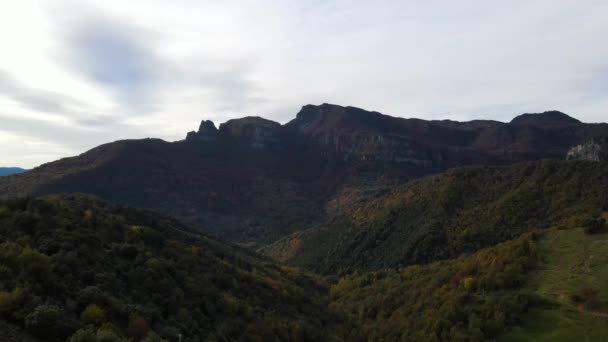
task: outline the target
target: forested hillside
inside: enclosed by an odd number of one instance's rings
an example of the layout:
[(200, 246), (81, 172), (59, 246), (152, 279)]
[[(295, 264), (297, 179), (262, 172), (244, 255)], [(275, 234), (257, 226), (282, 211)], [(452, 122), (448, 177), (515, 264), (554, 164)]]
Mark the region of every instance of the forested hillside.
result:
[(0, 202), (0, 318), (2, 323), (0, 336), (9, 341), (39, 340), (44, 341), (156, 341), (161, 337), (169, 341), (198, 341), (235, 341), (242, 337), (249, 341), (330, 341), (343, 334), (340, 321), (327, 310), (327, 284), (322, 279), (288, 267), (281, 266), (243, 250), (191, 232), (183, 225), (150, 212), (116, 207), (84, 195), (67, 195), (36, 199), (8, 199)]
[(532, 307), (543, 306), (541, 298), (524, 289), (528, 273), (536, 266), (538, 255), (538, 234), (530, 234), (494, 247), (482, 250), (472, 255), (426, 265), (381, 271), (344, 277), (331, 288), (332, 309), (346, 314), (351, 321), (360, 326), (366, 339), (370, 341), (481, 341), (495, 338), (521, 322), (519, 316)]
[(435, 261), (459, 256), (518, 236), (534, 229), (556, 226), (573, 227), (608, 210), (608, 162), (592, 162), (539, 161), (504, 167), (469, 167), (456, 169), (405, 184), (390, 192), (337, 215), (318, 227), (295, 234), (262, 250), (273, 257), (325, 273), (347, 273), (357, 270), (367, 271)]
[(360, 327), (363, 335), (369, 341), (484, 341), (492, 340), (507, 341), (605, 341), (608, 336), (608, 230), (606, 226), (594, 232), (580, 228), (536, 231), (469, 255), (434, 263), (346, 276), (330, 289), (331, 309), (345, 315), (354, 324)]
[[(324, 278), (273, 262), (248, 251), (193, 232), (182, 224), (150, 212), (114, 206), (86, 195), (63, 195), (37, 199), (7, 199), (0, 202), (0, 338), (7, 341), (180, 341), (223, 341), (482, 341), (490, 339), (513, 340), (568, 338), (574, 330), (590, 338), (607, 336), (608, 299), (606, 289), (607, 228), (603, 219), (579, 220), (569, 228), (559, 223), (548, 229), (535, 229), (495, 246), (483, 248), (471, 254), (432, 263)], [(575, 329), (570, 322), (580, 322), (581, 326)]]

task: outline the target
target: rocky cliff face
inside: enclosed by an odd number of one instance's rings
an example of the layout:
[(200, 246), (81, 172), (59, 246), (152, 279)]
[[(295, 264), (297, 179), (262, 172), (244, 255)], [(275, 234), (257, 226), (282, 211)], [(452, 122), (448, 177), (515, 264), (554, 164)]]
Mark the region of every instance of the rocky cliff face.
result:
[(608, 137), (597, 137), (589, 140), (582, 144), (574, 146), (568, 151), (567, 156), (567, 160), (576, 160), (599, 161), (608, 161)]
[(203, 120), (200, 125), (198, 131), (192, 131), (187, 134), (186, 140), (191, 141), (198, 141), (207, 143), (211, 143), (217, 140), (218, 131), (213, 122), (209, 120)]
[(333, 152), (345, 161), (370, 161), (387, 162), (424, 167), (444, 168), (469, 164), (508, 164), (513, 162), (545, 158), (561, 159), (571, 145), (581, 141), (581, 137), (589, 135), (598, 130), (608, 131), (608, 125), (587, 125), (561, 112), (551, 111), (535, 114), (521, 114), (508, 123), (486, 120), (463, 122), (447, 120), (431, 121), (393, 117), (353, 107), (345, 107), (328, 104), (318, 106), (307, 105), (303, 107), (294, 120), (285, 125), (318, 144), (325, 147), (325, 151)]
[(400, 163), (405, 163), (423, 167), (430, 167), (434, 165), (438, 166), (442, 164), (442, 156), (440, 152), (423, 146), (403, 136), (388, 134), (368, 134), (352, 133), (348, 134), (325, 135), (317, 137), (316, 141), (326, 147), (329, 147), (328, 151), (331, 151), (339, 156), (344, 162), (355, 161), (368, 161)]
[(256, 149), (263, 149), (276, 148), (280, 147), (279, 138), (281, 127), (279, 123), (259, 117), (245, 117), (245, 118), (230, 120), (220, 125), (220, 132), (224, 133), (233, 138), (240, 143)]
[(186, 138), (186, 142), (201, 142), (205, 144), (211, 144), (215, 143), (219, 140), (221, 140), (220, 144), (234, 143), (260, 150), (276, 148), (280, 147), (279, 137), (281, 128), (279, 123), (258, 117), (246, 117), (244, 118), (230, 120), (220, 125), (219, 130), (215, 127), (213, 122), (206, 120), (202, 121), (198, 131), (189, 132)]
[(308, 105), (303, 107), (295, 119), (286, 125), (300, 134), (323, 147), (326, 153), (332, 153), (346, 162), (366, 161), (387, 162), (408, 164), (425, 167), (438, 166), (442, 164), (443, 157), (440, 151), (424, 144), (408, 131), (427, 128), (423, 124), (421, 128), (417, 127), (420, 123), (412, 121), (412, 125), (405, 130), (400, 129), (400, 125), (393, 122), (396, 118), (391, 117), (375, 112), (370, 112), (354, 107), (344, 107), (328, 104), (317, 106)]

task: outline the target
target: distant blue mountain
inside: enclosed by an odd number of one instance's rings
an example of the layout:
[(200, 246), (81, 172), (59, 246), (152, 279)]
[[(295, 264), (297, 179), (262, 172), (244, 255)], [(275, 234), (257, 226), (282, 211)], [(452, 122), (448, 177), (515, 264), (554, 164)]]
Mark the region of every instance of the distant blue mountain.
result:
[(16, 167), (0, 167), (0, 176), (4, 176), (14, 174), (22, 173), (24, 172), (28, 170)]

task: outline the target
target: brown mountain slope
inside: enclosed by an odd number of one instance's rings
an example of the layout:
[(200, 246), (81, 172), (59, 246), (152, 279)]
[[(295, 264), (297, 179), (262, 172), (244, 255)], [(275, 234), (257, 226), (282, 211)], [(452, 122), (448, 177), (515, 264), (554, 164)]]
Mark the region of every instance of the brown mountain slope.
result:
[(203, 121), (198, 132), (190, 132), (185, 140), (171, 143), (156, 139), (120, 141), (100, 146), (81, 155), (46, 164), (20, 175), (0, 177), (0, 195), (39, 195), (67, 192), (91, 193), (117, 203), (158, 210), (220, 237), (244, 243), (268, 243), (288, 234), (311, 226), (325, 219), (328, 206), (338, 200), (344, 205), (408, 180), (457, 166), (475, 164), (505, 164), (543, 158), (564, 159), (569, 148), (596, 136), (608, 134), (608, 125), (581, 123), (563, 114), (539, 114), (509, 123), (490, 121), (455, 122), (397, 118), (356, 108), (324, 104), (319, 106), (304, 106), (295, 119), (284, 125), (257, 117), (230, 120), (216, 128), (211, 121)]

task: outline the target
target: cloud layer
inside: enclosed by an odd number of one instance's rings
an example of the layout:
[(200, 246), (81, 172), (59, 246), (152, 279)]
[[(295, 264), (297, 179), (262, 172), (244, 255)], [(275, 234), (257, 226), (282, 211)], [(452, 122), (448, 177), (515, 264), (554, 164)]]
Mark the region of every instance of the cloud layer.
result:
[(302, 104), (326, 102), (357, 106), (397, 116), (463, 120), (477, 118), (508, 120), (519, 113), (559, 109), (587, 122), (608, 121), (608, 45), (603, 43), (608, 31), (608, 2), (597, 0), (517, 0), (503, 4), (479, 0), (410, 2), (398, 1), (355, 2), (343, 0), (321, 1), (241, 1), (237, 2), (136, 0), (130, 1), (57, 1), (46, 3), (25, 0), (0, 5), (0, 43), (4, 44), (0, 62), (0, 164), (30, 167), (65, 156), (76, 154), (102, 143), (118, 139), (152, 137), (177, 140), (196, 127), (202, 118), (220, 121), (245, 115), (259, 115), (282, 122), (291, 119)]

